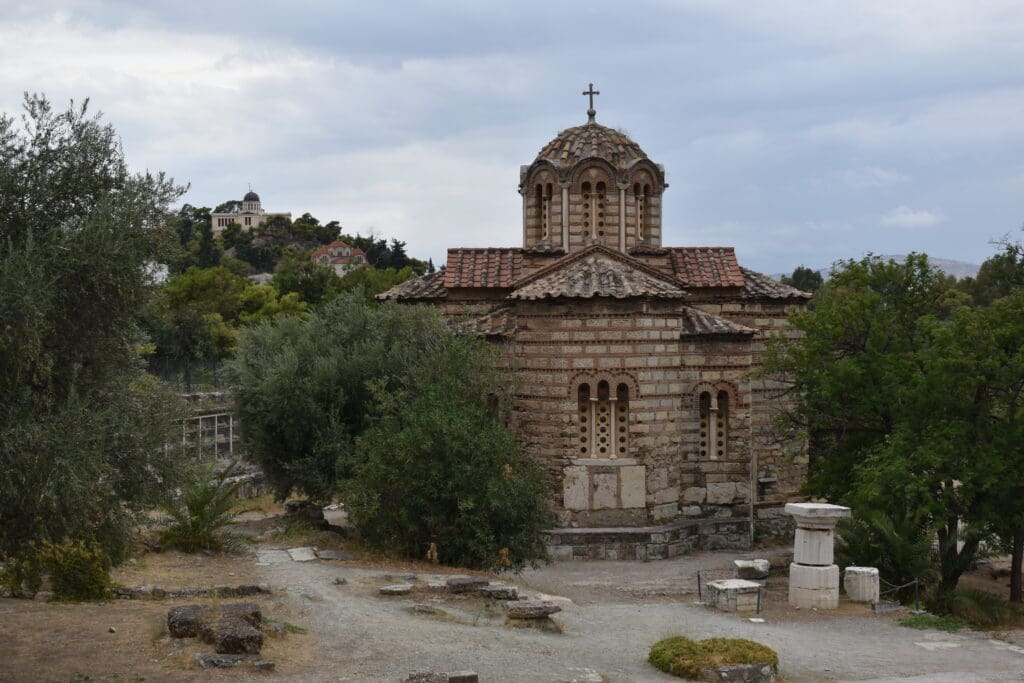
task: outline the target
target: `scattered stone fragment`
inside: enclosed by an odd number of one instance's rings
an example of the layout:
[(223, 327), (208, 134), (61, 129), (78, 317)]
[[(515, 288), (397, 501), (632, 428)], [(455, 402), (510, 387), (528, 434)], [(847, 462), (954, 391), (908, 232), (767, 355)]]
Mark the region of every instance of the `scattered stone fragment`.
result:
[(209, 616), (209, 608), (202, 605), (185, 605), (169, 609), (167, 620), (168, 632), (174, 638), (196, 637), (199, 633), (200, 627)]
[(447, 612), (440, 608), (431, 605), (423, 604), (416, 604), (411, 607), (411, 612), (433, 616), (447, 616)]
[(734, 560), (734, 565), (736, 569), (736, 578), (748, 580), (761, 580), (769, 578), (770, 564), (767, 559), (754, 559), (752, 560)]
[(561, 607), (553, 602), (537, 600), (506, 601), (505, 606), (507, 616), (512, 619), (541, 619), (561, 611)]
[(459, 671), (457, 672), (415, 672), (409, 674), (403, 683), (479, 683), (479, 678), (475, 672), (469, 671)]
[(251, 668), (258, 671), (265, 672), (270, 672), (274, 671), (275, 667), (275, 663), (268, 661), (257, 661), (252, 663)]
[(229, 668), (237, 666), (243, 662), (245, 658), (241, 656), (235, 655), (211, 654), (207, 653), (199, 653), (195, 655), (195, 661), (198, 666), (204, 669), (217, 668)]
[(447, 674), (448, 678), (448, 683), (478, 683), (479, 679), (478, 674), (472, 671), (458, 671), (456, 672), (450, 672)]
[(117, 632), (115, 627), (111, 626), (108, 629), (108, 633), (114, 634)]
[(219, 606), (217, 610), (217, 616), (227, 618), (239, 618), (255, 628), (259, 628), (262, 622), (262, 615), (259, 605), (252, 603), (227, 603)]
[(261, 632), (242, 619), (235, 617), (219, 617), (203, 624), (200, 629), (200, 636), (204, 642), (212, 643), (216, 652), (220, 654), (258, 654), (262, 648), (263, 636)]
[(337, 577), (333, 580), (334, 585), (345, 585), (348, 583), (346, 578), (342, 577)]
[(265, 584), (244, 584), (236, 586), (219, 586), (215, 587), (213, 592), (217, 597), (226, 598), (233, 598), (248, 597), (253, 595), (268, 594), (271, 592), (269, 586)]
[(378, 591), (380, 595), (388, 595), (392, 596), (401, 595), (408, 595), (411, 591), (413, 587), (411, 584), (395, 584), (382, 587)]
[(290, 562), (291, 558), (289, 554), (286, 550), (274, 549), (259, 549), (257, 552), (257, 566), (265, 566)]
[(485, 597), (496, 600), (519, 600), (518, 587), (504, 584), (490, 584), (480, 589), (480, 593)]
[(287, 552), (293, 561), (300, 562), (312, 561), (318, 558), (314, 549), (315, 548), (309, 547), (289, 548)]
[(445, 579), (427, 579), (425, 588), (429, 592), (445, 592), (447, 589), (447, 583)]
[(489, 582), (485, 579), (477, 577), (454, 577), (447, 580), (446, 584), (448, 593), (458, 594), (477, 591), (487, 586)]
[(355, 559), (351, 553), (328, 550), (317, 550), (316, 553), (317, 558), (323, 560), (335, 560), (346, 561)]
[(414, 573), (385, 573), (387, 574), (378, 575), (376, 578), (383, 581), (408, 583), (415, 582), (418, 576)]

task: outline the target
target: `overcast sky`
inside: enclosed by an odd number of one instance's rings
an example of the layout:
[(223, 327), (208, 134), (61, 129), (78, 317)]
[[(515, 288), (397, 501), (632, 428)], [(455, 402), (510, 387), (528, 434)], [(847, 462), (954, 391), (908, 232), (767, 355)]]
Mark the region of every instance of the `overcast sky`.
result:
[(710, 0), (590, 2), (232, 2), (64, 2), (0, 0), (0, 111), (18, 113), (23, 91), (41, 91), (57, 102), (88, 97), (119, 132), (132, 167), (166, 171), (191, 187), (184, 201), (208, 207), (242, 195), (251, 181), (267, 209), (339, 220), (348, 231), (399, 237), (414, 256), (442, 261), (445, 247), (518, 245), (522, 237), (518, 171), (561, 129), (585, 122), (587, 82), (599, 89), (598, 122), (627, 131), (666, 172), (670, 185), (663, 202), (666, 245), (736, 245), (742, 263), (765, 272), (784, 272), (799, 264), (823, 267), (840, 258), (920, 251), (939, 257), (979, 262), (994, 252), (989, 240), (1018, 232), (1024, 218), (1024, 7), (1020, 0), (811, 0), (764, 2)]

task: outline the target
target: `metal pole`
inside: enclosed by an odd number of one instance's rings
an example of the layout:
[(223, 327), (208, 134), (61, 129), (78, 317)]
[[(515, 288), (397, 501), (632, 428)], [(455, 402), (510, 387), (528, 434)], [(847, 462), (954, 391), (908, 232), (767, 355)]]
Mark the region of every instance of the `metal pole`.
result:
[(233, 443), (234, 439), (233, 434), (233, 414), (229, 414), (229, 455), (233, 457)]
[(915, 593), (915, 610), (919, 612), (920, 611), (919, 590), (919, 586), (918, 581), (915, 577), (914, 583)]
[(761, 610), (762, 594), (763, 587), (759, 587), (757, 595), (757, 599), (756, 614), (760, 614)]
[(703, 602), (702, 594), (701, 579), (701, 572), (702, 571), (698, 570), (697, 575), (697, 582), (699, 602)]

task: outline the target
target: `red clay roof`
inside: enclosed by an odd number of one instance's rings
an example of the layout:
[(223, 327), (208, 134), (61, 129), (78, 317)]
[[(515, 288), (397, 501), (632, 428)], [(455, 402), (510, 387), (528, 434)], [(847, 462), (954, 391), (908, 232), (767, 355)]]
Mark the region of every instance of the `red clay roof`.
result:
[(515, 299), (572, 298), (610, 297), (621, 298), (644, 296), (671, 298), (680, 298), (687, 295), (672, 278), (636, 260), (602, 246), (592, 246), (567, 258), (558, 261), (522, 281), (510, 296)]
[(670, 247), (671, 260), (677, 278), (687, 287), (697, 288), (706, 287), (744, 287), (745, 280), (732, 247)]
[(376, 296), (377, 300), (386, 300), (390, 299), (397, 300), (433, 299), (445, 297), (447, 293), (443, 285), (444, 273), (439, 270), (401, 283)]
[(518, 248), (485, 248), (481, 249), (457, 248), (448, 250), (447, 260), (444, 277), (444, 285), (446, 289), (475, 287), (486, 288), (508, 288), (517, 280), (522, 269), (522, 250)]

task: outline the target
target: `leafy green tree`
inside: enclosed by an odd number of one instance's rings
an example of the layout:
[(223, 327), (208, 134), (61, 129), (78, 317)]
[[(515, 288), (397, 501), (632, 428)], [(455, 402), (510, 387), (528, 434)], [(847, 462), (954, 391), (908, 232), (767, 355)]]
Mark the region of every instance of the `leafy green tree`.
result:
[(346, 294), (324, 305), (305, 321), (291, 316), (243, 329), (235, 358), (227, 364), (227, 372), (240, 420), (244, 425), (243, 438), (249, 454), (259, 463), (279, 499), (295, 489), (323, 502), (336, 494), (339, 479), (350, 476), (354, 438), (364, 430), (371, 396), (369, 381), (396, 382), (408, 372), (410, 363), (451, 335), (436, 312), (391, 304), (369, 308), (359, 295)]
[(340, 280), (330, 267), (311, 261), (308, 256), (293, 249), (288, 249), (278, 264), (274, 276), (274, 285), (282, 295), (294, 293), (303, 301), (315, 305), (336, 295), (340, 290)]
[(376, 295), (388, 290), (392, 287), (417, 276), (412, 268), (408, 266), (400, 270), (390, 268), (382, 270), (367, 267), (354, 269), (341, 277), (336, 287), (337, 291), (346, 292), (361, 292), (367, 302), (373, 302)]
[(805, 292), (814, 293), (820, 289), (823, 283), (823, 278), (820, 273), (816, 271), (801, 265), (795, 268), (791, 276), (782, 276), (781, 282)]
[(136, 321), (151, 292), (148, 273), (150, 262), (171, 254), (178, 240), (169, 207), (183, 191), (164, 175), (130, 173), (114, 129), (88, 114), (86, 103), (57, 114), (43, 96), (26, 96), (22, 125), (12, 116), (0, 116), (0, 303), (0, 495), (0, 558), (22, 556), (32, 542), (93, 539), (116, 561), (122, 557), (135, 513), (155, 503), (176, 480), (175, 418), (180, 415), (180, 400), (143, 375), (138, 350), (142, 341)]
[(518, 569), (546, 555), (541, 533), (555, 522), (545, 503), (546, 491), (542, 469), (523, 457), (513, 436), (500, 422), (494, 397), (502, 393), (496, 349), (473, 337), (451, 337), (425, 356), (400, 383), (375, 383), (372, 425), (357, 438), (354, 475), (342, 486), (351, 519), (366, 542), (378, 548), (421, 559), (433, 542), (443, 563), (489, 569)]

